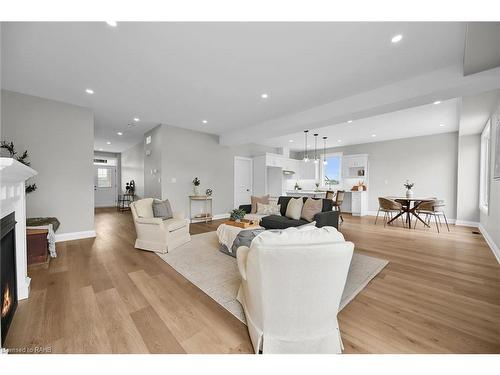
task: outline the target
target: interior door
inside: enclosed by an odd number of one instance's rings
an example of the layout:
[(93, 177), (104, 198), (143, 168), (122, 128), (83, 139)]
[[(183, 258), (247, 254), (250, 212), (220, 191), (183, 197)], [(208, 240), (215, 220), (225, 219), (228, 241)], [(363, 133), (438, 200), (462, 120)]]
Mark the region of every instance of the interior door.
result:
[(250, 198), (253, 193), (253, 160), (250, 158), (239, 157), (235, 157), (234, 162), (234, 204), (236, 209), (239, 205), (248, 204), (251, 202)]
[(95, 207), (111, 207), (116, 206), (117, 197), (116, 176), (116, 166), (94, 165), (95, 169), (94, 184), (94, 193), (95, 197), (94, 202)]

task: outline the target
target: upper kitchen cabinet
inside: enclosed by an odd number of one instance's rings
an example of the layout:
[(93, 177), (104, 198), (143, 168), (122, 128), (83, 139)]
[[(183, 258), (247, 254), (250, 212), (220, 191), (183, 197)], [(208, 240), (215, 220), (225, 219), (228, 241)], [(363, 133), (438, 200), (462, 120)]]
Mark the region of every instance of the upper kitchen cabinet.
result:
[(348, 178), (352, 178), (361, 179), (367, 176), (368, 168), (368, 155), (364, 154), (358, 155), (343, 155), (343, 167), (342, 171), (344, 179)]

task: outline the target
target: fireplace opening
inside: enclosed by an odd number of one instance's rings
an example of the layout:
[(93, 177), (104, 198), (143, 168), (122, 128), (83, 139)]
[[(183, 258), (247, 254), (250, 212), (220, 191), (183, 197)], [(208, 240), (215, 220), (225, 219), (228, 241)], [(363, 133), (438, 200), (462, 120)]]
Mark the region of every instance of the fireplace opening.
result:
[(0, 293), (1, 299), (0, 303), (1, 313), (1, 341), (2, 347), (4, 342), (18, 303), (17, 292), (16, 262), (15, 239), (15, 214), (12, 213), (1, 219), (1, 236), (0, 253), (1, 276), (0, 281), (1, 289)]

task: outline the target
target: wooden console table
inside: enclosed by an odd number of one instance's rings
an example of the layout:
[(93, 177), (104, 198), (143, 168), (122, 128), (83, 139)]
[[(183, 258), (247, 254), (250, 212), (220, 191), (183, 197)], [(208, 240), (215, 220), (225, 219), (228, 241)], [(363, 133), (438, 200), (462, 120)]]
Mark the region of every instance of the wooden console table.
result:
[[(208, 221), (212, 221), (213, 217), (212, 202), (212, 197), (204, 195), (202, 196), (197, 196), (191, 195), (193, 196), (189, 196), (189, 214), (191, 224), (195, 220), (203, 220), (206, 224)], [(204, 212), (200, 214), (193, 215), (192, 209), (192, 205), (193, 201), (202, 201), (204, 204)]]

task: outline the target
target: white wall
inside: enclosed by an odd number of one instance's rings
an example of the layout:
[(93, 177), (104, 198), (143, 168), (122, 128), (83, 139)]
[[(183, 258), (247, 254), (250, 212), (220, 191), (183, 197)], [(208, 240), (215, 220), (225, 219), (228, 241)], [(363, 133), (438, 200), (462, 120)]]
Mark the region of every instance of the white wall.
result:
[[(407, 179), (415, 183), (414, 190), (415, 196), (431, 197), (435, 196), (446, 201), (446, 215), (451, 219), (456, 219), (456, 209), (458, 132), (448, 133), (387, 141), (333, 148), (326, 152), (341, 152), (345, 155), (362, 154), (368, 154), (369, 162), (369, 178), (368, 185), (369, 211), (378, 211), (378, 196), (400, 196), (405, 194), (405, 189), (403, 185)], [(295, 154), (295, 157), (300, 158), (301, 154)], [(344, 186), (345, 189), (349, 189), (353, 186)]]
[(145, 171), (144, 166), (144, 142), (142, 141), (136, 145), (121, 153), (121, 189), (124, 193), (126, 184), (132, 180), (134, 180), (136, 188), (135, 192), (138, 199), (144, 198), (144, 175)]
[(203, 194), (207, 187), (213, 190), (213, 214), (225, 214), (234, 208), (234, 156), (251, 157), (277, 151), (273, 148), (251, 144), (232, 147), (220, 145), (218, 136), (210, 134), (189, 130), (166, 125), (162, 125), (162, 193), (162, 197), (171, 201), (173, 209), (183, 211), (188, 215), (189, 207), (188, 196), (193, 194), (192, 180), (196, 177), (200, 177), (201, 183), (200, 189)]
[[(162, 170), (162, 149), (164, 146), (162, 138), (161, 125), (160, 125), (144, 134), (144, 147), (145, 151), (144, 162), (144, 197), (161, 198), (162, 194), (161, 176)], [(146, 144), (147, 137), (151, 137), (151, 144)], [(183, 150), (183, 152), (187, 152), (189, 150)], [(145, 154), (149, 152), (149, 156)]]
[(480, 149), (480, 134), (473, 135), (460, 135), (458, 138), (458, 158), (457, 181), (457, 219), (465, 224), (470, 223), (479, 223), (479, 193)]
[(1, 105), (2, 131), (1, 136), (2, 140), (13, 141), (18, 151), (29, 150), (31, 165), (38, 173), (34, 180), (38, 187), (36, 191), (27, 195), (27, 217), (40, 217), (53, 216), (58, 218), (61, 224), (57, 234), (90, 231), (94, 231), (94, 172), (93, 163), (94, 123), (93, 114), (90, 109), (55, 101), (8, 91), (2, 90)]
[(500, 106), (496, 113), (492, 118), (491, 139), (491, 152), (490, 197), (488, 214), (480, 212), (480, 219), (481, 229), (483, 233), (496, 253), (497, 258), (500, 263), (500, 180), (493, 180), (493, 170), (495, 161), (496, 147), (496, 137), (499, 130), (500, 122)]

